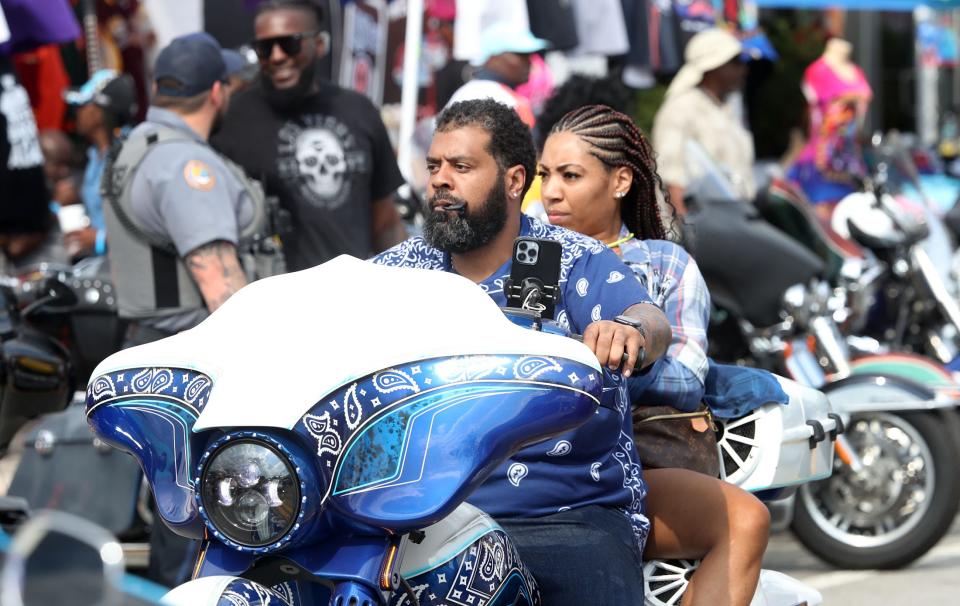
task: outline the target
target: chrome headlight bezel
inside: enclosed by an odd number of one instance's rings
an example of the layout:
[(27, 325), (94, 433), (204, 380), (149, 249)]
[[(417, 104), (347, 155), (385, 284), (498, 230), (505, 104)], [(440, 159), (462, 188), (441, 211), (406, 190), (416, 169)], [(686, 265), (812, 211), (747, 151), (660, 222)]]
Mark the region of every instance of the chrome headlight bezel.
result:
[[(301, 466), (296, 463), (297, 457), (281, 442), (260, 432), (245, 431), (228, 434), (215, 441), (206, 449), (197, 466), (194, 482), (195, 496), (200, 514), (209, 531), (217, 540), (238, 551), (259, 554), (272, 552), (287, 546), (298, 535), (310, 506)], [(214, 520), (203, 498), (206, 475), (208, 469), (218, 456), (232, 446), (245, 443), (256, 445), (269, 450), (282, 461), (290, 473), (298, 492), (296, 500), (296, 510), (282, 532), (278, 533), (271, 541), (260, 544), (246, 543), (224, 531)]]

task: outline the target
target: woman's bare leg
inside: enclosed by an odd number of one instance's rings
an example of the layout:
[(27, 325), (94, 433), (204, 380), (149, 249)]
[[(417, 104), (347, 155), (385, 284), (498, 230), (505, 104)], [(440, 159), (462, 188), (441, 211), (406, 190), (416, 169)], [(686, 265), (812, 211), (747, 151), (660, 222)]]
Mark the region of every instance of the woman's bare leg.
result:
[(651, 522), (651, 532), (644, 554), (644, 559), (703, 559), (683, 598), (682, 606), (747, 606), (753, 597), (759, 578), (762, 557), (769, 537), (769, 513), (765, 506), (752, 495), (733, 485), (703, 474), (681, 469), (644, 469), (644, 477), (648, 485), (647, 514)]

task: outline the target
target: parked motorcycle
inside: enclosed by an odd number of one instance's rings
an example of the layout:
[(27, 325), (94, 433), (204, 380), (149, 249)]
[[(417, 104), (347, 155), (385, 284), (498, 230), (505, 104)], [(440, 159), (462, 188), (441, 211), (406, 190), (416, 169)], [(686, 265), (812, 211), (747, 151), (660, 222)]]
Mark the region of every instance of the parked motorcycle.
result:
[[(690, 220), (696, 235), (695, 254), (717, 308), (711, 331), (711, 353), (717, 360), (759, 366), (825, 392), (846, 426), (846, 433), (838, 438), (834, 474), (828, 479), (800, 487), (792, 516), (792, 530), (806, 547), (826, 561), (843, 568), (896, 568), (922, 557), (948, 530), (960, 502), (960, 479), (951, 470), (958, 454), (956, 405), (957, 387), (949, 375), (928, 361), (906, 356), (865, 357), (853, 361), (847, 341), (840, 335), (834, 316), (849, 318), (856, 301), (848, 302), (845, 291), (835, 289), (821, 279), (829, 267), (809, 249), (767, 224), (753, 206), (740, 201), (723, 184), (722, 173), (701, 165), (713, 178), (712, 187), (701, 189)], [(840, 245), (826, 238), (818, 245), (827, 248)], [(833, 265), (837, 274), (850, 269), (841, 263)], [(808, 233), (817, 233), (817, 225), (807, 224)]]
[(61, 289), (72, 291), (71, 305), (42, 305), (37, 307), (29, 320), (30, 325), (56, 339), (69, 350), (76, 382), (81, 389), (88, 381), (91, 373), (97, 364), (121, 347), (125, 326), (117, 314), (116, 294), (112, 283), (106, 256), (87, 258), (71, 266), (42, 264), (17, 276), (15, 290), (18, 302), (22, 306), (29, 305), (44, 293), (45, 284), (59, 283)]
[(44, 308), (51, 309), (67, 307), (75, 303), (74, 294), (57, 281), (44, 281), (37, 285), (37, 296), (31, 304), (21, 309), (15, 293), (16, 281), (4, 279), (0, 286), (0, 453), (5, 452), (12, 438), (24, 424), (39, 416), (61, 410), (67, 406), (74, 391), (74, 384), (70, 353), (55, 339), (31, 326), (29, 321)]
[[(100, 525), (121, 538), (129, 561), (135, 565), (146, 565), (146, 532), (151, 518), (148, 489), (143, 483), (139, 467), (128, 457), (96, 439), (85, 422), (84, 391), (76, 392), (77, 387), (85, 386), (95, 365), (119, 348), (123, 327), (117, 316), (113, 289), (102, 258), (88, 259), (74, 266), (39, 265), (17, 276), (6, 278), (8, 311), (16, 338), (3, 343), (10, 353), (6, 365), (16, 371), (3, 374), (19, 386), (32, 373), (58, 366), (62, 369), (44, 378), (49, 395), (42, 395), (38, 378), (28, 393), (23, 388), (7, 389), (0, 417), (0, 441), (5, 449), (16, 434), (9, 466), (14, 475), (3, 482), (7, 494), (24, 498), (35, 509), (48, 508), (72, 513)], [(40, 362), (21, 345), (26, 338), (33, 348), (42, 347), (57, 361)], [(39, 398), (53, 400), (44, 404)], [(102, 498), (107, 491), (111, 499)]]
[[(759, 208), (770, 222), (820, 255), (835, 271), (829, 271), (826, 277), (836, 286), (855, 295), (859, 305), (851, 323), (843, 328), (850, 335), (874, 337), (886, 350), (908, 352), (929, 356), (954, 370), (960, 368), (960, 307), (958, 300), (954, 239), (942, 217), (942, 208), (924, 195), (924, 185), (900, 136), (873, 137), (870, 153), (871, 174), (864, 182), (863, 191), (847, 196), (836, 205), (828, 222), (813, 216), (805, 199), (788, 184), (776, 183)], [(845, 272), (838, 271), (845, 264)]]
[[(155, 494), (158, 514), (177, 533), (203, 541), (192, 580), (167, 595), (168, 604), (249, 603), (389, 605), (440, 604), (540, 604), (536, 583), (507, 536), (490, 517), (464, 501), (498, 464), (520, 448), (574, 428), (613, 404), (596, 356), (557, 325), (528, 310), (500, 310), (473, 283), (448, 273), (389, 268), (341, 257), (319, 267), (250, 284), (196, 328), (167, 339), (114, 354), (97, 368), (88, 389), (88, 420), (101, 439), (137, 458)], [(832, 444), (804, 425), (801, 458), (783, 457), (828, 473)], [(807, 589), (797, 600), (796, 581), (768, 578), (764, 604), (819, 603), (817, 593)], [(403, 323), (372, 323), (383, 314), (380, 293), (391, 293), (391, 311)], [(456, 309), (456, 314), (436, 313), (437, 300)], [(790, 601), (768, 601), (793, 591)], [(525, 471), (518, 465), (514, 473), (520, 483)], [(331, 297), (331, 284), (343, 295)]]

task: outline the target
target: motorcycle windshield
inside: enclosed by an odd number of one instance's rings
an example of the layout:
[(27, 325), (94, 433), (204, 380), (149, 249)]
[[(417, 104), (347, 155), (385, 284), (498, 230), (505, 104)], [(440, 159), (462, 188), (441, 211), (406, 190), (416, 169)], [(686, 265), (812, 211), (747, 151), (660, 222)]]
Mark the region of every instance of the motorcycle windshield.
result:
[(452, 273), (380, 266), (344, 255), (315, 268), (262, 280), (246, 286), (197, 327), (161, 341), (117, 352), (99, 365), (93, 377), (134, 368), (188, 368), (204, 373), (212, 382), (209, 397), (193, 426), (193, 432), (220, 427), (294, 428), (306, 412), (341, 387), (382, 370), (422, 360), (481, 355), (548, 355), (600, 371), (598, 361), (590, 350), (575, 340), (522, 328), (507, 320), (500, 309), (476, 284)]

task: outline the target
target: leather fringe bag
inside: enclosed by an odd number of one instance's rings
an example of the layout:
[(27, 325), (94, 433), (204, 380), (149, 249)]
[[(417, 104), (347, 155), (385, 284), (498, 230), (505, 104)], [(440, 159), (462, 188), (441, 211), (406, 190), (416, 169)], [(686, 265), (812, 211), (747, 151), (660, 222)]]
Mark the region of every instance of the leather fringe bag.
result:
[[(706, 474), (715, 477), (719, 477), (720, 463), (717, 445), (716, 426), (711, 412), (704, 404), (698, 411), (686, 413), (667, 406), (639, 406), (632, 411), (635, 443), (644, 468), (682, 468)], [(694, 425), (698, 419), (704, 421), (706, 426), (702, 431)]]

